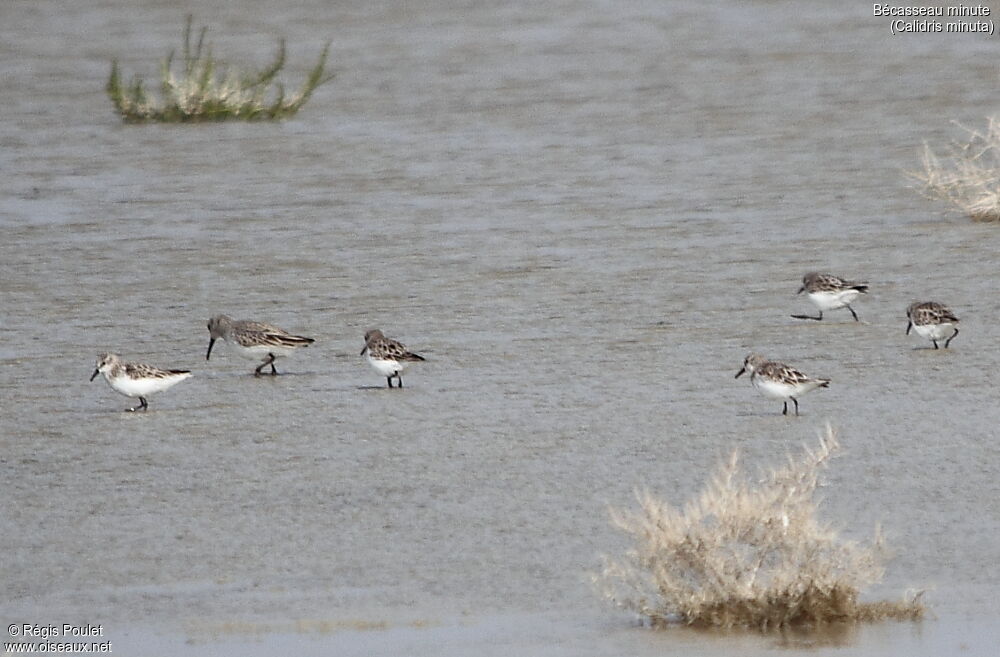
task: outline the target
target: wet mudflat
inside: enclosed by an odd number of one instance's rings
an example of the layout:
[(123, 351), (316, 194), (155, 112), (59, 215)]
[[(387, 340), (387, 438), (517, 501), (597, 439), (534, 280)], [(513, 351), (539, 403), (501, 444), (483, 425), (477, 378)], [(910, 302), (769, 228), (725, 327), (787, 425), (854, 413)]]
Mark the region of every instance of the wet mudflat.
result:
[[(110, 640), (172, 652), (259, 654), (766, 654), (790, 647), (866, 655), (986, 654), (997, 641), (1000, 514), (997, 476), (997, 228), (949, 215), (908, 189), (903, 170), (917, 166), (921, 142), (943, 143), (956, 135), (951, 119), (974, 125), (996, 110), (994, 42), (979, 35), (901, 35), (860, 9), (796, 3), (519, 3), (500, 8), (472, 3), (241, 3), (108, 3), (85, 6), (12, 2), (1, 9), (0, 70), (9, 82), (0, 134), (0, 224), (2, 458), (3, 618), (11, 622), (103, 622)], [(738, 446), (748, 464), (766, 465), (813, 438), (830, 421), (846, 448), (828, 473), (824, 507), (831, 522), (860, 539), (880, 522), (897, 554), (876, 596), (923, 588), (936, 618), (801, 639), (643, 630), (596, 599), (587, 582), (601, 554), (626, 547), (607, 519), (607, 505), (631, 506), (633, 488), (645, 485), (676, 501), (692, 495), (719, 459)], [(220, 58), (263, 62), (281, 34), (302, 74), (328, 38), (336, 76), (293, 120), (278, 124), (129, 127), (116, 123), (102, 90), (111, 57), (148, 75), (177, 40), (187, 8), (207, 24)], [(266, 321), (317, 339), (301, 356), (278, 363), (283, 376), (254, 379), (251, 366), (219, 344), (206, 364), (208, 317), (221, 312)], [(163, 367), (192, 369), (196, 376), (151, 399), (148, 414), (121, 413), (131, 402), (90, 376), (97, 353), (109, 350)], [(752, 349), (834, 382), (803, 399), (798, 420), (733, 376)], [(788, 317), (814, 309), (794, 291), (812, 268), (870, 281), (872, 293), (855, 304), (861, 323), (842, 310), (810, 323)], [(389, 391), (358, 354), (371, 327), (380, 327), (429, 359), (406, 374), (404, 391)], [(962, 319), (962, 332), (947, 352), (904, 334), (906, 305), (923, 298), (947, 302)]]

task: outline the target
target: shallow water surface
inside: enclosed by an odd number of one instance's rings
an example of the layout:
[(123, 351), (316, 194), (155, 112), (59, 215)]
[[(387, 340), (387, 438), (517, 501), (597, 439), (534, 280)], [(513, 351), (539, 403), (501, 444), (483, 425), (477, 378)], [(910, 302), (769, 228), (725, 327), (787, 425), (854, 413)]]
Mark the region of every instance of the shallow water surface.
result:
[[(975, 126), (996, 109), (996, 42), (978, 35), (890, 35), (887, 22), (858, 7), (814, 3), (572, 2), (511, 3), (135, 2), (8, 2), (0, 12), (0, 69), (9, 89), (0, 130), (2, 315), (0, 322), (3, 599), (0, 616), (12, 623), (101, 622), (123, 651), (206, 654), (766, 654), (797, 649), (865, 655), (987, 654), (997, 641), (1000, 535), (996, 396), (999, 229), (954, 216), (907, 188), (923, 139), (937, 145), (959, 136), (950, 119)], [(809, 443), (829, 421), (846, 449), (826, 474), (823, 511), (848, 537), (865, 538), (881, 523), (896, 554), (876, 597), (926, 588), (934, 619), (803, 639), (650, 631), (600, 603), (587, 582), (601, 555), (626, 547), (607, 519), (607, 505), (630, 506), (640, 485), (680, 502), (695, 493), (719, 459), (738, 447), (751, 471)], [(101, 93), (111, 57), (148, 76), (178, 39), (186, 10), (208, 26), (220, 58), (260, 62), (279, 36), (289, 37), (290, 85), (297, 84), (326, 39), (337, 76), (287, 123), (242, 125), (122, 126)], [(221, 312), (272, 323), (317, 340), (300, 356), (280, 362), (281, 377), (261, 377), (220, 343), (206, 363), (207, 318)], [(97, 353), (107, 350), (160, 366), (195, 370), (195, 377), (151, 399), (147, 414), (122, 413), (131, 403), (89, 376)], [(752, 349), (834, 382), (802, 399), (797, 420), (732, 376)], [(862, 321), (832, 310), (821, 323), (789, 318), (814, 309), (795, 293), (802, 273), (815, 268), (870, 281), (871, 293), (854, 305)], [(405, 390), (391, 392), (359, 356), (365, 330), (377, 326), (429, 359), (405, 374)], [(905, 307), (916, 298), (946, 301), (962, 319), (962, 333), (945, 352), (906, 335)]]

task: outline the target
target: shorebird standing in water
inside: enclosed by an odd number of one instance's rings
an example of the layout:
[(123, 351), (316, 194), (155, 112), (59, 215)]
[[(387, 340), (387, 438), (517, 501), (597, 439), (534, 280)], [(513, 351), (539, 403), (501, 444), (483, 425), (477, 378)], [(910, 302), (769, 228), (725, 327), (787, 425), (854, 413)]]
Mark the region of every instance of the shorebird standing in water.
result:
[(952, 339), (958, 335), (959, 331), (957, 325), (960, 321), (948, 307), (936, 302), (915, 302), (908, 307), (906, 313), (909, 319), (906, 334), (909, 335), (911, 329), (915, 330), (917, 334), (932, 341), (935, 349), (939, 348), (938, 341), (947, 338), (944, 347), (948, 348)]
[(143, 364), (123, 361), (118, 355), (111, 353), (103, 353), (98, 356), (95, 370), (90, 378), (90, 382), (102, 373), (112, 389), (128, 397), (138, 398), (140, 405), (127, 410), (131, 411), (148, 410), (146, 396), (163, 391), (192, 376), (191, 371), (174, 369), (166, 370)]
[(807, 315), (792, 315), (793, 318), (821, 321), (823, 317), (823, 311), (846, 307), (851, 313), (855, 321), (859, 321), (857, 314), (850, 305), (859, 295), (867, 293), (869, 285), (865, 282), (848, 281), (833, 275), (816, 272), (809, 272), (803, 278), (802, 285), (796, 294), (807, 292), (808, 299), (819, 309), (819, 316), (815, 317)]
[(403, 387), (401, 374), (413, 362), (425, 361), (423, 357), (408, 350), (405, 345), (395, 340), (385, 337), (381, 330), (373, 329), (366, 332), (365, 337), (365, 346), (361, 351), (361, 355), (366, 355), (369, 363), (376, 371), (387, 378), (388, 387), (393, 388), (392, 378), (397, 378), (399, 388)]
[(756, 354), (749, 354), (745, 359), (742, 367), (734, 378), (738, 378), (745, 373), (750, 373), (752, 384), (760, 393), (769, 398), (782, 400), (784, 404), (783, 409), (783, 415), (788, 415), (787, 400), (793, 400), (795, 407), (795, 416), (799, 415), (798, 403), (797, 398), (817, 388), (829, 386), (830, 380), (809, 377), (798, 370), (782, 363), (768, 360), (763, 356)]
[(291, 334), (273, 325), (245, 320), (234, 320), (226, 315), (220, 314), (210, 319), (207, 326), (210, 333), (210, 340), (205, 360), (209, 360), (214, 344), (218, 339), (223, 339), (239, 356), (261, 364), (255, 370), (255, 376), (260, 376), (264, 367), (271, 365), (271, 375), (278, 375), (274, 363), (277, 358), (286, 357), (302, 347), (306, 347), (313, 343), (314, 339)]

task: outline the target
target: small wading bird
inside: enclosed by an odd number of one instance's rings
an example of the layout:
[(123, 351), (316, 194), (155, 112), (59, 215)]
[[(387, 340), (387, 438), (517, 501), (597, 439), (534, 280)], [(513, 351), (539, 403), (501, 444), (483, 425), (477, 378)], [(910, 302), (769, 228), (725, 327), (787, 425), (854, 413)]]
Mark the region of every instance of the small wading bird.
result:
[(399, 388), (403, 387), (401, 373), (412, 363), (426, 360), (421, 356), (411, 352), (401, 342), (385, 337), (381, 330), (374, 329), (366, 332), (365, 337), (365, 346), (361, 351), (361, 355), (366, 355), (369, 363), (376, 371), (387, 378), (388, 387), (393, 388), (392, 378), (397, 378)]
[(126, 396), (139, 399), (140, 405), (127, 411), (148, 410), (146, 396), (163, 391), (192, 376), (191, 372), (186, 370), (166, 370), (143, 364), (122, 361), (118, 355), (111, 353), (102, 353), (97, 357), (96, 368), (90, 378), (91, 382), (99, 374), (103, 374), (112, 389)]
[(243, 320), (234, 320), (226, 315), (218, 315), (207, 321), (210, 338), (206, 357), (208, 361), (216, 339), (223, 339), (239, 356), (261, 364), (255, 370), (255, 376), (260, 376), (264, 367), (271, 365), (271, 375), (278, 375), (274, 363), (276, 359), (290, 355), (297, 349), (312, 344), (314, 339), (290, 334), (282, 329), (268, 324)]
[(909, 321), (906, 331), (907, 336), (913, 328), (919, 336), (932, 340), (935, 350), (939, 348), (938, 341), (947, 338), (944, 347), (948, 348), (952, 339), (958, 335), (959, 331), (957, 325), (959, 320), (948, 307), (936, 302), (915, 302), (908, 307), (906, 313)]
[(795, 404), (795, 415), (799, 416), (799, 411), (797, 398), (819, 387), (828, 387), (830, 380), (810, 378), (798, 370), (779, 362), (769, 361), (763, 356), (756, 354), (749, 354), (745, 359), (742, 367), (733, 378), (738, 378), (746, 372), (750, 374), (752, 384), (760, 393), (769, 398), (783, 400), (783, 415), (788, 415), (787, 402), (790, 398)]
[(869, 285), (865, 282), (855, 282), (845, 280), (833, 275), (816, 272), (809, 272), (803, 278), (802, 285), (796, 294), (807, 292), (808, 299), (819, 309), (819, 316), (815, 317), (807, 315), (790, 315), (798, 319), (809, 319), (819, 321), (823, 320), (823, 311), (846, 307), (851, 313), (855, 321), (859, 321), (858, 316), (850, 305), (859, 295), (867, 293)]

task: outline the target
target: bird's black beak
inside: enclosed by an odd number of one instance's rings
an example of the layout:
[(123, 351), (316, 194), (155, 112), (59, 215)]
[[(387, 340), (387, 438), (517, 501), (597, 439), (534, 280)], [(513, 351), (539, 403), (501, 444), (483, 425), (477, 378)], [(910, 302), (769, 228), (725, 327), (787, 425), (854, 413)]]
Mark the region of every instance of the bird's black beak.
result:
[(797, 294), (801, 294), (805, 289), (805, 287), (803, 286), (799, 288), (799, 290), (795, 293)]
[(367, 345), (361, 350), (361, 351), (359, 355), (364, 355), (368, 348)]
[(909, 335), (913, 325), (911, 320), (910, 322), (909, 320), (908, 325), (906, 331), (906, 335)]
[(206, 360), (209, 360), (212, 349), (216, 340), (216, 338), (212, 337), (214, 338), (210, 338), (210, 343), (209, 341), (208, 349), (206, 355)]
[(744, 374), (746, 370), (745, 365), (744, 367), (740, 369), (738, 373), (736, 374), (734, 378), (738, 378), (743, 374)]
[(97, 377), (100, 372), (99, 369), (95, 369), (92, 375), (89, 380), (92, 381)]

